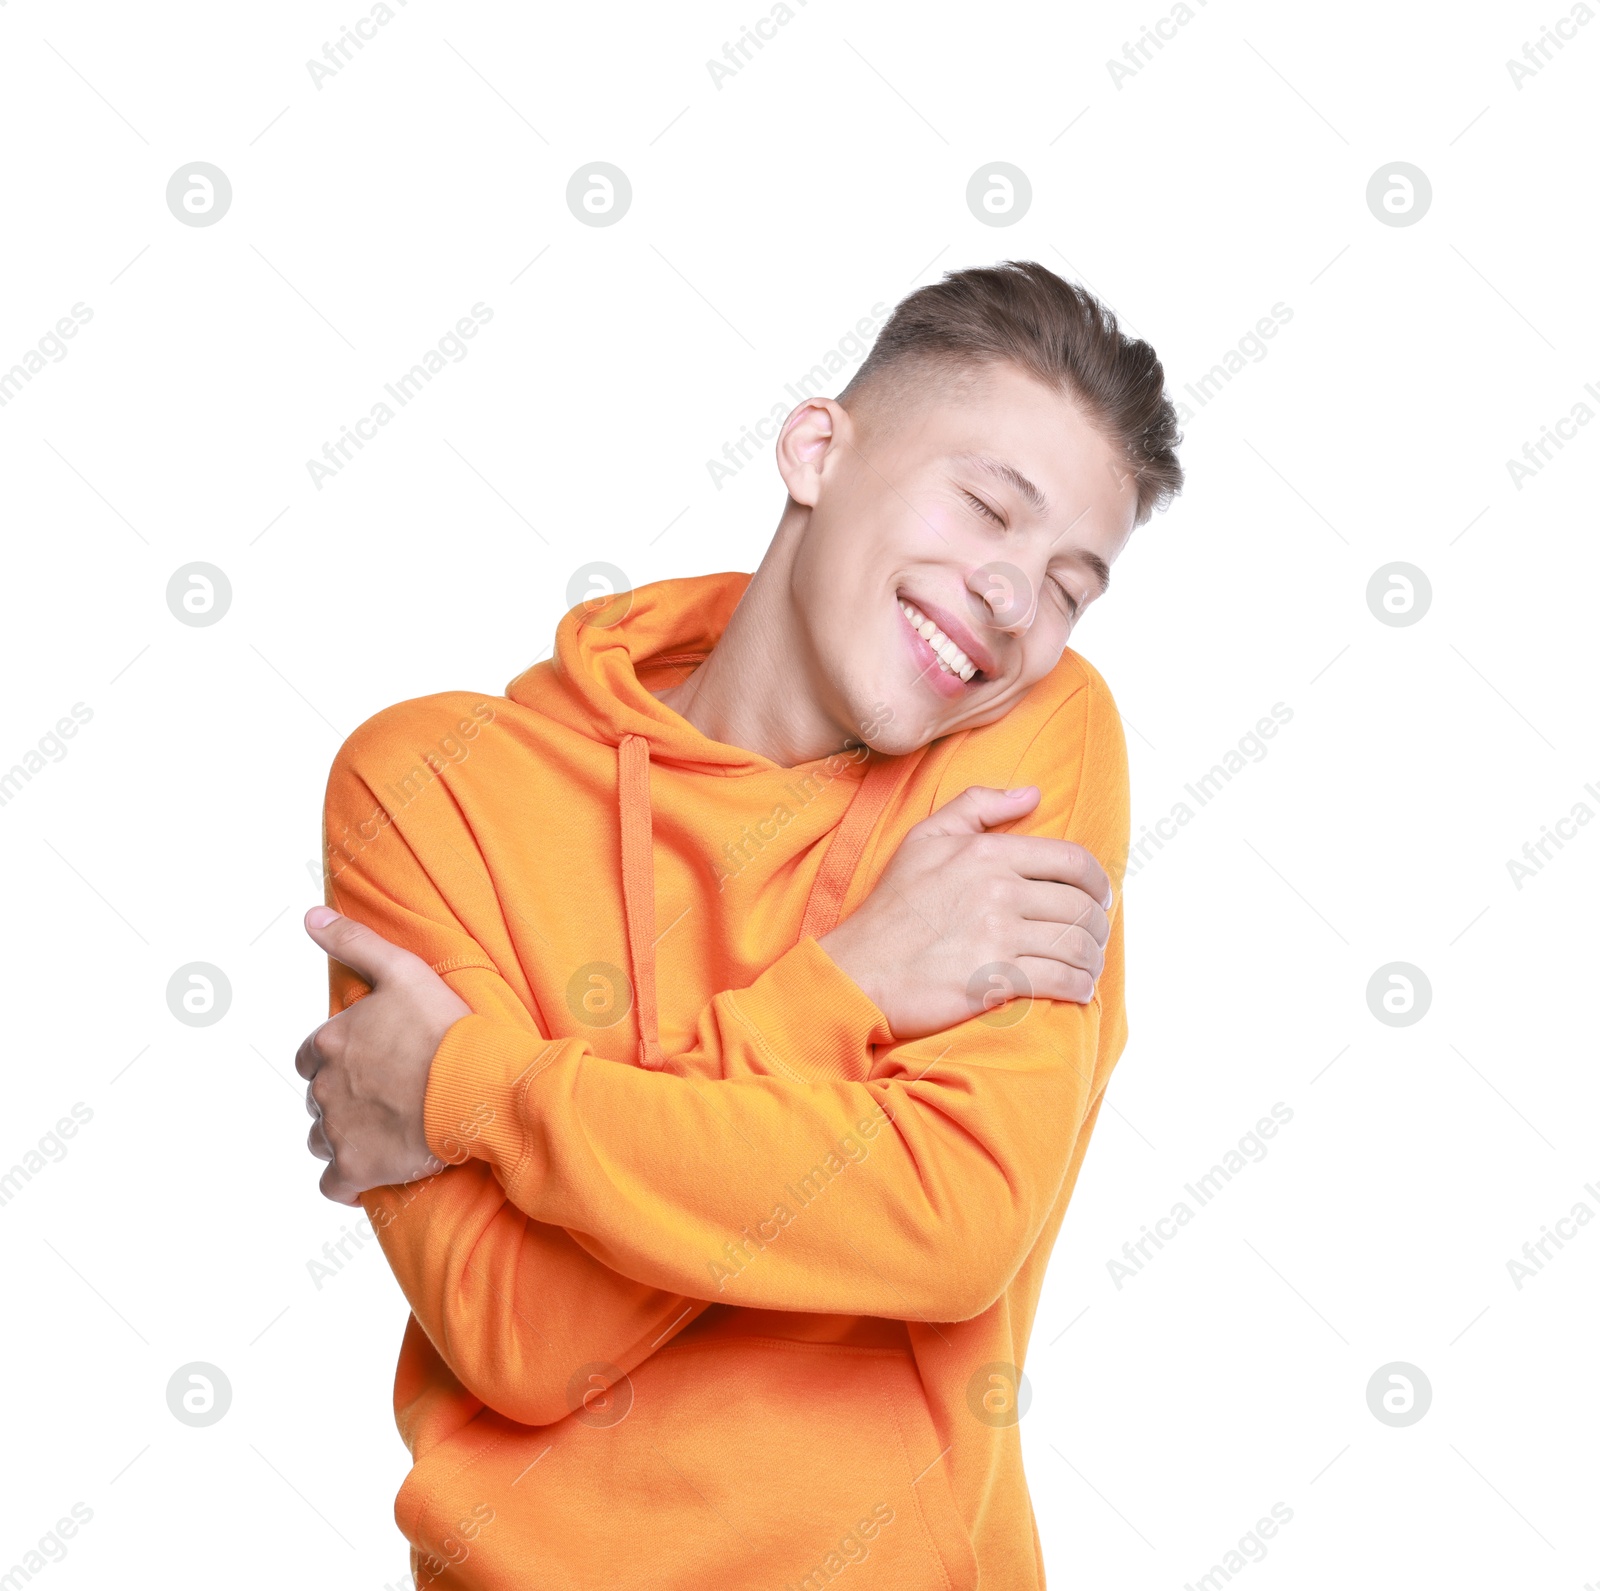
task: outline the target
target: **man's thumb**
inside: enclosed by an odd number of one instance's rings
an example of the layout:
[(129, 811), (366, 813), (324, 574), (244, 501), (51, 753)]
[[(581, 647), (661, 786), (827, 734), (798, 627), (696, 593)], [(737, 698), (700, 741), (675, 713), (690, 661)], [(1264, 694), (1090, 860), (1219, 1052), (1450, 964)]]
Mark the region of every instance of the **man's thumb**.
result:
[(1007, 790), (974, 786), (967, 789), (930, 815), (921, 826), (927, 834), (951, 835), (980, 833), (989, 828), (1022, 817), (1035, 808), (1040, 798), (1039, 787), (1030, 786)]
[(394, 971), (397, 958), (407, 954), (369, 928), (324, 905), (314, 907), (305, 914), (305, 926), (310, 937), (329, 955), (353, 971), (370, 986), (375, 987), (383, 976)]

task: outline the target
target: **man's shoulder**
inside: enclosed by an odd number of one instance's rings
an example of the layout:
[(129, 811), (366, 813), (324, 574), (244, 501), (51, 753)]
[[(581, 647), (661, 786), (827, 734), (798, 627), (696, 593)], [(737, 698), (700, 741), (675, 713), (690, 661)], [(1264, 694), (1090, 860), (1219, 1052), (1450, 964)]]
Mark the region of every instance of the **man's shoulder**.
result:
[(1081, 700), (1086, 756), (1099, 765), (1101, 773), (1119, 771), (1125, 782), (1127, 756), (1122, 717), (1110, 687), (1101, 673), (1084, 656), (1068, 649), (1058, 670), (1073, 679), (1072, 699)]
[(943, 775), (943, 784), (952, 794), (967, 783), (1007, 787), (1034, 784), (1042, 791), (1039, 804), (1020, 831), (1079, 838), (1092, 834), (1097, 852), (1119, 853), (1128, 826), (1129, 782), (1126, 745), (1121, 716), (1109, 685), (1099, 671), (1080, 654), (1069, 650), (1005, 717), (970, 734)]
[(1053, 669), (1033, 686), (1024, 699), (1003, 718), (980, 733), (1021, 748), (1044, 751), (1061, 766), (1083, 759), (1086, 763), (1118, 765), (1127, 759), (1121, 716), (1109, 684), (1096, 667), (1080, 654), (1068, 648)]
[(1057, 700), (1063, 704), (1082, 694), (1085, 699), (1081, 705), (1086, 709), (1117, 713), (1116, 704), (1109, 685), (1098, 669), (1081, 654), (1069, 648), (1064, 651), (1056, 667), (1040, 684), (1053, 688)]
[(404, 777), (413, 769), (438, 774), (444, 767), (464, 761), (486, 730), (516, 708), (506, 697), (492, 693), (452, 690), (408, 699), (384, 708), (363, 721), (341, 744), (330, 771), (330, 784), (346, 778), (391, 780)]

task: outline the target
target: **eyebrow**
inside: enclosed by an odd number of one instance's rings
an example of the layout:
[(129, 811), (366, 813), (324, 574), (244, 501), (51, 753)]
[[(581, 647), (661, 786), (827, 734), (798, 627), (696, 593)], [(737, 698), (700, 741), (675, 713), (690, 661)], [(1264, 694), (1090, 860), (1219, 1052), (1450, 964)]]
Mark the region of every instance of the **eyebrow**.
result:
[[(966, 453), (957, 455), (957, 461), (969, 463), (1004, 481), (1011, 486), (1042, 516), (1049, 512), (1048, 503), (1042, 491), (1030, 480), (1009, 464), (986, 455)], [(1110, 567), (1100, 555), (1085, 549), (1076, 549), (1070, 554), (1086, 567), (1094, 577), (1098, 585), (1097, 596), (1104, 596), (1110, 585)]]
[(985, 455), (966, 453), (957, 455), (958, 461), (972, 464), (1008, 484), (1041, 516), (1048, 514), (1049, 505), (1042, 491), (1030, 480), (1013, 466)]
[(1098, 582), (1098, 596), (1104, 596), (1110, 585), (1110, 568), (1104, 559), (1094, 552), (1087, 550), (1075, 550), (1070, 556), (1074, 557), (1088, 568)]

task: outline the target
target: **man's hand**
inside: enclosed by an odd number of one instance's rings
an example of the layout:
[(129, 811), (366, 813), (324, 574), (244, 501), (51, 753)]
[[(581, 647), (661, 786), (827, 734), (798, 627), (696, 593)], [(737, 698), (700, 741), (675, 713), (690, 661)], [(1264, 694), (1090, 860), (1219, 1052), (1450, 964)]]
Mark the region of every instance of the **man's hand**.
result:
[(907, 1040), (943, 1030), (1020, 995), (1088, 1004), (1103, 966), (1112, 899), (1109, 881), (1098, 861), (1080, 845), (1046, 837), (985, 833), (986, 828), (1023, 817), (1038, 805), (1040, 791), (1031, 786), (1013, 792), (972, 786), (911, 829), (868, 897), (855, 912), (818, 943), (883, 1012), (896, 1039)]
[(367, 983), (373, 991), (315, 1030), (297, 1051), (296, 1070), (308, 1081), (307, 1108), (315, 1120), (307, 1141), (312, 1154), (330, 1163), (320, 1179), (321, 1190), (330, 1200), (353, 1205), (366, 1189), (411, 1181), (439, 1170), (442, 1163), (429, 1151), (424, 1132), (424, 1102), (432, 1060), (447, 1030), (471, 1009), (423, 960), (324, 905), (307, 912), (304, 925), (314, 942)]

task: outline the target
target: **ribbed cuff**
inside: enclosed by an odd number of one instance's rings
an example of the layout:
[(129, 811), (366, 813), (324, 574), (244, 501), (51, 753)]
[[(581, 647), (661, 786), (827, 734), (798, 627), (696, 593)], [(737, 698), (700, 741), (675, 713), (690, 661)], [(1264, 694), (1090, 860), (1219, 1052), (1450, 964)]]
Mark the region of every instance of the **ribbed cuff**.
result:
[(507, 1190), (527, 1151), (527, 1135), (520, 1113), (522, 1092), (529, 1077), (539, 1069), (548, 1051), (552, 1059), (555, 1046), (540, 1036), (470, 1013), (451, 1025), (434, 1056), (424, 1102), (424, 1131), (430, 1151), (451, 1166), (476, 1157), (490, 1164)]
[(722, 996), (774, 1073), (805, 1082), (834, 1080), (861, 1081), (869, 1076), (873, 1059), (871, 1045), (894, 1042), (883, 1012), (809, 935), (788, 951), (749, 986)]

